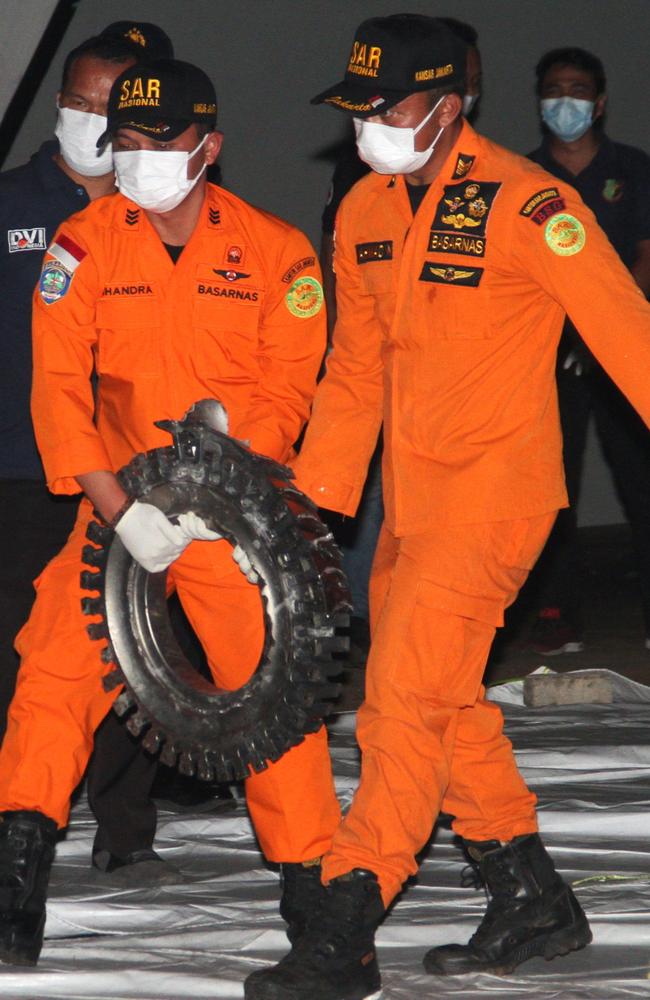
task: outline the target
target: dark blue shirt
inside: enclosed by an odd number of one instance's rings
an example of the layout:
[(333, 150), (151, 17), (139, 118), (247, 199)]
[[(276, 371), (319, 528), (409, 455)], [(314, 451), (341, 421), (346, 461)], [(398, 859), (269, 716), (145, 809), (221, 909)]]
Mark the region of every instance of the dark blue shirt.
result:
[(31, 339), (31, 301), (34, 288), (38, 280), (44, 253), (60, 223), (89, 204), (86, 190), (71, 180), (52, 160), (58, 149), (57, 141), (47, 141), (28, 163), (0, 174), (0, 286), (3, 290), (0, 314), (0, 479), (43, 479), (43, 471), (35, 442), (30, 413), (30, 401), (32, 366)]
[(643, 150), (613, 142), (604, 135), (598, 151), (586, 168), (577, 175), (571, 173), (551, 156), (548, 139), (528, 157), (557, 177), (573, 186), (595, 215), (599, 224), (627, 267), (631, 268), (635, 260), (638, 242), (650, 239), (650, 158)]

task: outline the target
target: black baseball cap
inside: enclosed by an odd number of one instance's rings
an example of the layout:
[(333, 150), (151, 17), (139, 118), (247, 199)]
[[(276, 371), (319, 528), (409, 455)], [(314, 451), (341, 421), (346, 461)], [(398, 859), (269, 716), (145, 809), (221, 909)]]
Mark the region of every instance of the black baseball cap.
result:
[(112, 23), (102, 30), (98, 37), (102, 39), (119, 40), (124, 42), (131, 47), (138, 61), (146, 60), (171, 59), (174, 55), (173, 45), (168, 35), (158, 26), (149, 22), (131, 21), (120, 21)]
[(116, 78), (110, 92), (107, 109), (107, 130), (96, 143), (99, 148), (120, 128), (127, 128), (156, 139), (169, 140), (177, 137), (194, 123), (203, 123), (212, 128), (216, 125), (217, 110), (215, 89), (209, 78), (202, 70), (190, 63), (171, 59), (163, 59), (150, 62), (134, 64)]
[(361, 118), (381, 113), (413, 93), (450, 85), (464, 89), (466, 70), (466, 44), (438, 19), (416, 14), (397, 14), (365, 20), (357, 29), (344, 79), (313, 98), (311, 104), (326, 103)]

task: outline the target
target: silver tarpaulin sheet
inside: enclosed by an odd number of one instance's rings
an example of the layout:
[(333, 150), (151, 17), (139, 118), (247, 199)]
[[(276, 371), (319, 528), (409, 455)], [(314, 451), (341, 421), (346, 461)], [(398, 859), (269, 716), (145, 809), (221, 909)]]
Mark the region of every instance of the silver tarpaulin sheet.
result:
[[(483, 974), (442, 981), (425, 975), (421, 965), (422, 953), (433, 944), (467, 940), (479, 921), (486, 901), (481, 890), (461, 888), (460, 874), (465, 862), (447, 823), (441, 822), (425, 852), (419, 877), (402, 895), (377, 935), (385, 998), (412, 1000), (419, 998), (588, 1000), (650, 997), (650, 691), (613, 674), (615, 703), (532, 709), (523, 707), (520, 681), (493, 690), (492, 697), (501, 701), (521, 768), (539, 798), (541, 831), (560, 871), (572, 884), (591, 921), (595, 942), (587, 949), (549, 963), (537, 958), (504, 979)], [(88, 867), (95, 826), (83, 797), (74, 808), (68, 836), (57, 848), (43, 954), (36, 970), (0, 966), (0, 997), (78, 1000), (174, 1000), (242, 997), (245, 974), (282, 955), (288, 947), (278, 912), (278, 872), (264, 865), (242, 802), (234, 812), (213, 816), (160, 814), (156, 849), (183, 870), (179, 884), (156, 889), (118, 888)], [(338, 790), (347, 804), (359, 775), (352, 716), (339, 716), (332, 726), (332, 750)]]

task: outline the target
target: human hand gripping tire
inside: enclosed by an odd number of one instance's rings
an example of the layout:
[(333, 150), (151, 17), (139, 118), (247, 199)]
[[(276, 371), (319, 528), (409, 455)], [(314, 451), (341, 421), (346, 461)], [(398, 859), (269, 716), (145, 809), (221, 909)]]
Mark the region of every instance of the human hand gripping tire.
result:
[(208, 528), (204, 520), (193, 512), (185, 513), (178, 516), (178, 524), (174, 524), (154, 505), (136, 500), (126, 511), (115, 526), (115, 531), (129, 553), (148, 573), (160, 573), (179, 557), (193, 539), (206, 540), (217, 540), (222, 536)]

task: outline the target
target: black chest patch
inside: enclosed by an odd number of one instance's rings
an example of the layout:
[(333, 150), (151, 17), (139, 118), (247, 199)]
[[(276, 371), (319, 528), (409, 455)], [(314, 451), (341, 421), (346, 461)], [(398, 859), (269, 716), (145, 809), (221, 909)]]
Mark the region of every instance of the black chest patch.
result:
[(478, 287), (483, 274), (483, 267), (459, 267), (438, 262), (425, 261), (418, 280), (423, 281), (459, 286)]
[(501, 185), (501, 182), (481, 182), (472, 180), (445, 186), (443, 196), (438, 203), (429, 238), (428, 250), (433, 251), (483, 257), (485, 253), (487, 224), (494, 200)]
[(392, 260), (393, 256), (393, 240), (384, 240), (382, 241), (356, 244), (356, 250), (357, 262), (359, 265), (369, 263), (375, 261)]

